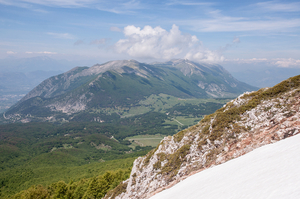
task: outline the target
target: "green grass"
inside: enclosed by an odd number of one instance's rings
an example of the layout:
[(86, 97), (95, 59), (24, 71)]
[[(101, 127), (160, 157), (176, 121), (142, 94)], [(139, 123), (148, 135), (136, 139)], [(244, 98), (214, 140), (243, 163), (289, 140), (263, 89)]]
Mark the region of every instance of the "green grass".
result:
[(154, 112), (166, 114), (167, 117), (164, 121), (165, 128), (170, 125), (171, 126), (177, 126), (173, 133), (189, 126), (197, 124), (203, 117), (205, 115), (210, 114), (219, 108), (224, 104), (230, 100), (228, 99), (196, 99), (198, 98), (183, 99), (169, 95), (160, 93), (162, 94), (156, 95), (152, 94), (152, 95), (145, 99), (140, 101), (138, 106), (128, 107), (123, 108), (119, 107), (111, 108), (98, 109), (94, 109), (94, 113), (101, 113), (111, 115), (116, 113), (122, 118), (126, 118), (135, 117), (149, 113)]
[(131, 145), (128, 146), (134, 149), (137, 147), (135, 146), (141, 146), (141, 147), (145, 146), (149, 146), (156, 147), (164, 137), (163, 135), (157, 134), (155, 135), (141, 135), (133, 136), (125, 138), (125, 140), (127, 140), (131, 142)]
[(169, 120), (165, 120), (165, 123), (164, 124), (176, 125), (181, 126), (189, 126), (197, 124), (203, 117), (199, 118), (187, 117), (182, 116), (179, 116), (172, 118)]
[(101, 113), (105, 114), (110, 115), (117, 113), (121, 118), (130, 117), (147, 113), (151, 111), (163, 113), (167, 113), (169, 109), (173, 108), (175, 106), (197, 105), (201, 104), (205, 104), (209, 102), (212, 103), (220, 104), (224, 104), (229, 101), (227, 100), (229, 99), (200, 99), (196, 98), (184, 99), (165, 94), (162, 93), (157, 95), (153, 94), (146, 98), (146, 99), (139, 101), (137, 105), (130, 107), (125, 107), (103, 108), (96, 108), (92, 109), (92, 113)]

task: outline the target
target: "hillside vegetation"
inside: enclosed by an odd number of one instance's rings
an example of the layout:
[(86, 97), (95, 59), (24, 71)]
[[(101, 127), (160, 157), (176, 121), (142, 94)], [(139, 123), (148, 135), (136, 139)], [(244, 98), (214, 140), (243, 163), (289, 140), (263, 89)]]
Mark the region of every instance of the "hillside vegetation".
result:
[[(185, 128), (198, 122), (204, 115), (212, 112), (222, 106), (228, 100), (208, 99), (202, 100), (198, 99), (182, 100), (170, 98), (171, 105), (165, 104), (164, 113), (155, 111), (130, 117), (126, 117), (103, 123), (97, 121), (91, 122), (69, 122), (61, 124), (31, 122), (23, 124), (19, 123), (0, 125), (0, 188), (2, 196), (10, 195), (34, 185), (42, 184), (47, 186), (60, 180), (64, 180), (67, 184), (72, 179), (80, 179), (84, 177), (92, 177), (99, 173), (84, 171), (88, 175), (83, 175), (78, 169), (82, 167), (84, 169), (86, 165), (95, 165), (99, 163), (122, 158), (136, 157), (145, 154), (159, 143), (163, 136), (172, 135), (181, 129)], [(168, 96), (161, 97), (153, 95), (147, 99), (143, 103), (157, 110), (161, 107), (164, 101)], [(109, 168), (105, 168), (101, 171), (112, 170)], [(124, 167), (115, 166), (115, 169)], [(157, 101), (161, 99), (161, 104)]]
[(150, 146), (139, 146), (134, 149), (128, 147), (131, 143), (125, 140), (117, 140), (111, 136), (113, 128), (105, 127), (98, 123), (68, 123), (61, 126), (57, 126), (50, 123), (28, 123), (26, 124), (16, 124), (0, 125), (0, 189), (0, 198), (6, 198), (10, 195), (34, 185), (41, 184), (45, 186), (58, 181), (63, 180), (68, 183), (72, 180), (78, 180), (95, 176), (110, 170), (124, 169), (130, 167), (135, 157), (146, 154), (152, 147)]
[[(59, 125), (48, 123), (34, 123), (32, 122), (23, 124), (19, 123), (0, 125), (0, 151), (1, 155), (0, 160), (0, 178), (1, 192), (3, 196), (14, 193), (21, 190), (37, 184), (49, 185), (54, 182), (62, 180), (68, 181), (75, 178), (78, 179), (85, 176), (78, 172), (69, 172), (78, 168), (94, 164), (122, 158), (134, 157), (145, 154), (159, 143), (162, 138), (167, 135), (172, 135), (178, 130), (193, 124), (199, 120), (204, 114), (212, 112), (212, 110), (221, 107), (224, 100), (215, 100), (212, 103), (205, 99), (204, 103), (196, 105), (181, 103), (176, 104), (177, 109), (173, 108), (167, 110), (169, 114), (156, 112), (152, 112), (132, 117), (125, 117), (110, 123), (90, 122), (70, 122)], [(96, 172), (91, 172), (88, 176), (95, 176)], [(182, 118), (191, 118), (191, 121), (180, 119)], [(197, 115), (199, 119), (193, 118), (192, 115)], [(181, 120), (180, 124), (173, 119)], [(197, 101), (189, 100), (189, 104)], [(145, 140), (138, 140), (142, 137)], [(156, 137), (155, 141), (152, 137)]]
[(118, 184), (129, 177), (130, 172), (130, 168), (126, 169), (119, 169), (115, 171), (106, 171), (103, 175), (99, 175), (95, 177), (85, 179), (85, 178), (78, 181), (70, 181), (68, 184), (63, 181), (59, 181), (52, 184), (48, 186), (37, 185), (37, 186), (33, 185), (28, 189), (20, 192), (11, 197), (13, 199), (25, 199), (34, 198), (47, 199), (54, 198), (52, 199), (65, 198), (76, 198), (80, 199), (81, 198), (86, 199), (97, 198), (101, 198), (105, 196), (108, 191), (118, 186)]
[(179, 132), (173, 136), (165, 137), (156, 148), (152, 150), (145, 156), (135, 160), (131, 173), (130, 178), (123, 183), (128, 184), (124, 188), (121, 194), (117, 194), (121, 198), (148, 198), (152, 195), (160, 191), (177, 183), (188, 176), (194, 173), (243, 155), (261, 146), (278, 141), (297, 134), (300, 132), (300, 115), (299, 111), (300, 105), (300, 75), (288, 79), (273, 87), (261, 89), (255, 92), (246, 93), (229, 102), (223, 107), (212, 114), (205, 116), (198, 124)]
[[(131, 60), (110, 62), (92, 67), (77, 67), (63, 74), (49, 78), (40, 84), (6, 112), (0, 120), (4, 125), (0, 125), (0, 180), (1, 197), (5, 198), (25, 189), (31, 189), (21, 193), (17, 197), (29, 197), (28, 191), (33, 194), (40, 192), (47, 197), (71, 197), (72, 189), (77, 189), (68, 182), (73, 181), (87, 188), (90, 183), (98, 185), (97, 178), (102, 182), (104, 177), (92, 178), (109, 170), (127, 169), (135, 157), (145, 155), (158, 144), (163, 137), (170, 136), (179, 131), (198, 123), (204, 116), (212, 113), (221, 107), (233, 97), (244, 91), (256, 89), (238, 81), (219, 65), (199, 64), (185, 60), (174, 60), (166, 63), (144, 64)], [(162, 171), (170, 172), (175, 176), (179, 167), (177, 163), (186, 155), (191, 146), (185, 145), (172, 157), (160, 155), (161, 162), (171, 159), (167, 166)], [(116, 181), (112, 180), (114, 185), (108, 185), (104, 194), (126, 178), (128, 173), (122, 170), (122, 175), (117, 174)], [(63, 186), (64, 195), (59, 196), (55, 194)], [(179, 143), (184, 135), (183, 131), (176, 136)], [(80, 197), (95, 197), (82, 191)], [(104, 166), (119, 160), (111, 169)], [(126, 185), (121, 183), (115, 190), (123, 190)], [(145, 163), (151, 163), (151, 155), (147, 157)], [(109, 191), (110, 196), (116, 196), (116, 191)], [(89, 168), (81, 173), (79, 168)], [(155, 164), (157, 170), (162, 166)], [(173, 165), (177, 165), (176, 169), (171, 169)], [(85, 179), (82, 185), (81, 179)]]

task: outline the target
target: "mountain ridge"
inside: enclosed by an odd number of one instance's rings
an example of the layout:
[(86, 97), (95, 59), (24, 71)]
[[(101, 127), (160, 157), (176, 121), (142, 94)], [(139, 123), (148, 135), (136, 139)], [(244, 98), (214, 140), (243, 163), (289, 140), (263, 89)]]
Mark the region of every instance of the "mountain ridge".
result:
[(300, 183), (299, 178), (300, 170), (299, 172), (300, 159), (298, 155), (300, 151), (299, 145), (300, 139), (300, 134), (294, 136), (275, 143), (263, 146), (252, 151), (244, 155), (224, 163), (195, 174), (180, 182), (172, 187), (154, 195), (151, 199), (163, 199), (167, 198), (178, 199), (186, 198), (193, 199), (203, 198), (210, 199), (229, 198), (233, 199), (248, 198), (262, 199), (269, 198), (277, 199), (298, 198), (300, 192), (298, 187)]
[(237, 98), (229, 102), (222, 108), (210, 115), (208, 115), (197, 124), (172, 136), (165, 137), (157, 147), (146, 155), (135, 160), (129, 179), (121, 183), (119, 187), (107, 194), (105, 198), (148, 198), (165, 189), (171, 187), (189, 176), (202, 171), (206, 169), (243, 155), (259, 147), (299, 134), (300, 130), (300, 116), (299, 112), (300, 104), (300, 75), (284, 81), (271, 88), (266, 88), (249, 93), (244, 93)]

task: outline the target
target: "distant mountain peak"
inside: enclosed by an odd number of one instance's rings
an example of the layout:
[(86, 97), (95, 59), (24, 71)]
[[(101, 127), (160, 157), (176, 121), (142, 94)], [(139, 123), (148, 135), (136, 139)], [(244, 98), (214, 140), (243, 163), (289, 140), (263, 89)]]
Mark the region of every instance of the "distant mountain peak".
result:
[(134, 60), (117, 60), (115, 61), (110, 61), (103, 64), (97, 64), (91, 67), (85, 71), (83, 71), (81, 75), (88, 75), (99, 74), (105, 72), (109, 70), (116, 70), (121, 69), (119, 68), (126, 66), (131, 67), (135, 67), (140, 63)]
[(203, 77), (204, 77), (204, 73), (208, 71), (212, 71), (212, 70), (216, 73), (224, 73), (228, 75), (229, 75), (229, 72), (227, 71), (221, 66), (217, 64), (201, 63), (194, 62), (187, 59), (174, 59), (167, 62), (161, 63), (155, 63), (155, 65), (169, 65), (180, 70), (185, 76), (190, 76), (194, 74), (196, 75), (200, 75)]
[(7, 111), (6, 118), (11, 118), (11, 121), (22, 121), (22, 118), (30, 118), (26, 121), (33, 119), (32, 118), (45, 121), (49, 117), (56, 117), (67, 119), (73, 119), (72, 114), (78, 113), (92, 109), (114, 108), (113, 109), (123, 108), (127, 106), (138, 106), (140, 101), (152, 95), (165, 94), (181, 98), (226, 98), (235, 97), (241, 93), (247, 91), (255, 90), (257, 89), (235, 79), (220, 66), (207, 66), (185, 60), (174, 60), (169, 62), (153, 64), (140, 63), (134, 60), (117, 60), (101, 64), (97, 64), (91, 67), (77, 67), (62, 74), (50, 78), (44, 81), (31, 91), (16, 104)]

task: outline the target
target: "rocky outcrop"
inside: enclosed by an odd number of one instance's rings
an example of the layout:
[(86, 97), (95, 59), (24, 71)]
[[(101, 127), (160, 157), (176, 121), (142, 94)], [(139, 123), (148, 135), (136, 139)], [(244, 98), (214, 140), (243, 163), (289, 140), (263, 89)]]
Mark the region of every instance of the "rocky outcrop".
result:
[(189, 176), (208, 168), (225, 162), (229, 160), (240, 156), (264, 145), (273, 143), (299, 133), (300, 129), (300, 76), (296, 76), (281, 83), (272, 88), (266, 88), (255, 92), (245, 93), (227, 104), (213, 114), (207, 116), (196, 125), (178, 133), (173, 136), (165, 137), (157, 147), (146, 155), (135, 160), (130, 177), (130, 178), (121, 184), (128, 184), (122, 191), (118, 190), (119, 195), (115, 197), (111, 197), (112, 191), (105, 198), (123, 198), (137, 199), (148, 198), (156, 193), (174, 185)]

